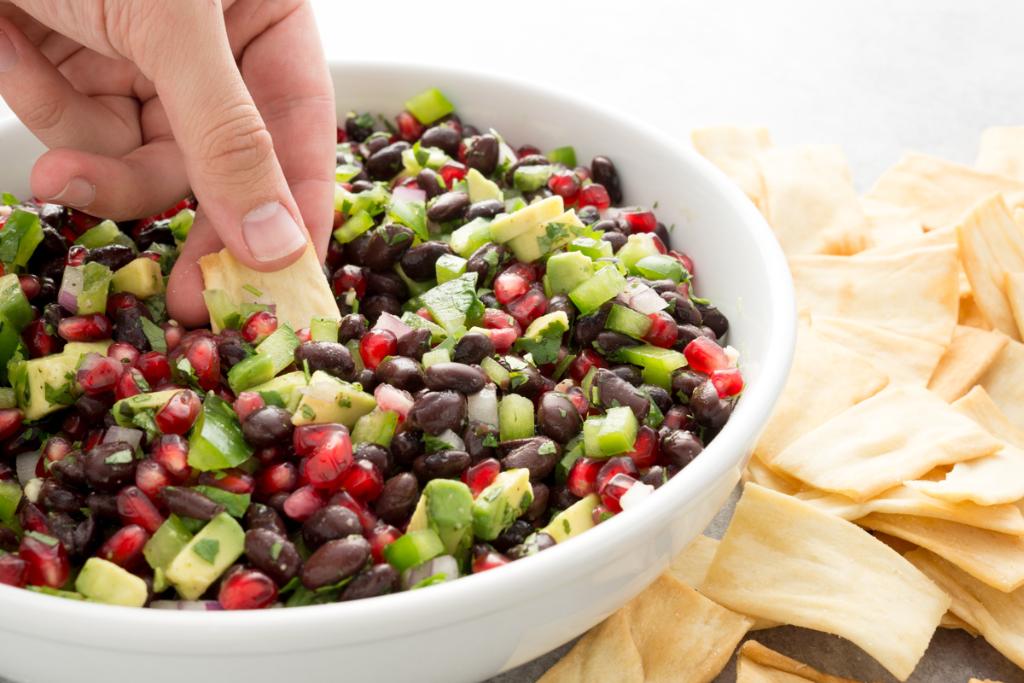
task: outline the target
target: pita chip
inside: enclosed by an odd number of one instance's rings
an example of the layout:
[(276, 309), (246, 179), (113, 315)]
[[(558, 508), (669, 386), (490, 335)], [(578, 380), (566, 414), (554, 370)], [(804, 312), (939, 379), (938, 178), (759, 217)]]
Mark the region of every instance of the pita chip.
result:
[(952, 630), (962, 630), (976, 638), (979, 634), (975, 628), (962, 619), (951, 612), (947, 612), (943, 617), (940, 623), (940, 628)]
[(900, 244), (920, 237), (924, 234), (921, 222), (913, 208), (895, 206), (869, 199), (861, 198), (861, 206), (867, 221), (867, 229), (868, 241), (872, 249), (882, 246)]
[(1004, 291), (1012, 313), (1019, 334), (1024, 338), (1024, 272), (1007, 272), (1004, 281)]
[(815, 331), (827, 339), (836, 342), (861, 355), (889, 377), (892, 383), (925, 386), (946, 349), (945, 345), (903, 334), (857, 321), (824, 316), (812, 317), (812, 325)]
[(977, 305), (972, 294), (965, 295), (961, 294), (960, 307), (958, 318), (959, 325), (972, 327), (985, 330), (992, 330), (993, 328), (991, 324)]
[(949, 598), (899, 554), (854, 525), (786, 495), (748, 483), (702, 587), (706, 595), (722, 605), (747, 614), (838, 635), (860, 646), (901, 681), (908, 677), (924, 653), (934, 631), (949, 605)]
[(841, 678), (822, 673), (807, 665), (768, 648), (757, 641), (748, 640), (739, 648), (737, 670), (737, 683), (858, 683), (850, 679)]
[(768, 129), (757, 127), (723, 126), (713, 126), (692, 130), (691, 139), (696, 150), (720, 169), (736, 183), (760, 209), (763, 201), (764, 190), (760, 172), (755, 159), (758, 153), (772, 147), (771, 137)]
[(1024, 200), (1024, 181), (995, 174), (985, 173), (963, 165), (918, 153), (907, 153), (897, 164), (886, 171), (867, 194), (867, 199), (913, 209), (927, 231), (958, 223), (963, 214), (979, 201), (995, 193), (1007, 193), (1008, 203), (1015, 206)]
[(957, 320), (959, 297), (956, 275), (958, 267), (957, 249), (952, 246), (938, 246), (907, 250), (883, 256), (859, 255), (852, 258), (829, 256), (795, 256), (789, 260), (799, 308), (808, 310), (812, 315), (848, 319), (868, 325), (878, 325), (892, 331), (945, 346), (949, 343)]
[(1017, 340), (1021, 338), (1005, 288), (1007, 272), (1024, 272), (1024, 230), (1014, 222), (1004, 201), (999, 195), (993, 195), (976, 205), (958, 226), (958, 238), (962, 261), (976, 304), (994, 328)]
[(907, 559), (927, 575), (952, 598), (951, 611), (978, 632), (997, 650), (1020, 667), (1024, 667), (1024, 590), (1017, 590), (1010, 593), (1001, 592), (967, 574), (934, 554), (921, 549), (907, 554)]
[(784, 474), (774, 471), (754, 454), (749, 460), (744, 474), (745, 480), (784, 494), (793, 495), (805, 489), (803, 482)]
[(734, 650), (751, 625), (752, 620), (719, 605), (665, 573), (623, 608), (633, 639), (641, 655), (645, 683), (673, 683), (680, 681), (707, 683), (713, 680), (729, 661)]
[(758, 154), (757, 161), (764, 186), (764, 199), (762, 211), (774, 231), (786, 254), (829, 254), (846, 255), (859, 252), (869, 245), (867, 221), (852, 182), (846, 158), (840, 147), (833, 145), (806, 145), (794, 148), (773, 148)]
[(966, 394), (977, 382), (998, 356), (1009, 340), (1004, 334), (958, 325), (954, 331), (952, 342), (940, 359), (928, 383), (928, 388), (945, 400), (951, 402)]
[(838, 415), (795, 441), (773, 459), (772, 467), (822, 490), (838, 493), (861, 503), (908, 480), (918, 478), (940, 465), (962, 462), (994, 453), (1002, 444), (971, 420), (965, 417), (935, 395), (922, 388), (908, 387), (891, 387)]
[(262, 272), (253, 270), (241, 264), (225, 249), (200, 257), (199, 263), (207, 290), (223, 290), (233, 302), (251, 302), (255, 300), (272, 303), (276, 306), (275, 314), (279, 322), (290, 325), (295, 331), (309, 326), (312, 318), (318, 316), (340, 320), (340, 312), (313, 246), (309, 245), (301, 257), (289, 266), (274, 272)]
[[(768, 464), (784, 448), (799, 437), (850, 407), (875, 394), (888, 384), (888, 377), (862, 356), (825, 338), (812, 326), (801, 324), (798, 334), (793, 363), (787, 383), (770, 419), (755, 448), (755, 456)], [(823, 380), (828, 377), (828, 391), (822, 391)]]
[(636, 683), (646, 683), (640, 654), (632, 638), (628, 621), (624, 611), (618, 611), (583, 636), (563, 658), (552, 667), (539, 679), (538, 683)]
[(1024, 431), (1015, 426), (981, 386), (977, 386), (952, 404), (954, 408), (976, 422), (994, 436), (1011, 445), (1024, 449)]
[(1024, 179), (1024, 127), (1018, 126), (1001, 126), (987, 128), (981, 135), (978, 156), (974, 166), (981, 171), (1020, 179)]
[(935, 553), (986, 584), (1004, 592), (1010, 592), (1024, 584), (1024, 539), (1018, 536), (1003, 534), (936, 519), (903, 515), (888, 515), (876, 513), (858, 520), (858, 524), (905, 540)]
[(718, 546), (718, 540), (702, 534), (698, 536), (685, 548), (671, 560), (668, 572), (679, 581), (697, 590), (703, 582)]
[(1024, 430), (1024, 344), (1010, 340), (1004, 347), (996, 359), (979, 379), (978, 383), (1014, 426)]
[(990, 506), (1013, 503), (1024, 498), (1024, 450), (1008, 444), (993, 454), (965, 462), (957, 463), (944, 478), (938, 481), (919, 480), (906, 482), (906, 486), (916, 489), (932, 497), (955, 503), (972, 502), (982, 506)]

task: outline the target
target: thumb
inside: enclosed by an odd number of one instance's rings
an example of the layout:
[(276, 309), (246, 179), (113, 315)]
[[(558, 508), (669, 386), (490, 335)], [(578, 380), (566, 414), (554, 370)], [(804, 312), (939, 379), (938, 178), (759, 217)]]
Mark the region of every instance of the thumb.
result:
[(242, 264), (263, 271), (279, 269), (298, 258), (310, 240), (275, 153), (272, 139), (241, 76), (229, 45), (220, 4), (216, 2), (171, 3), (175, 8), (159, 19), (164, 24), (154, 32), (170, 32), (161, 40), (148, 35), (147, 45), (164, 46), (151, 56), (146, 48), (134, 52), (144, 71), (149, 71), (177, 142), (182, 150), (191, 187), (222, 242)]

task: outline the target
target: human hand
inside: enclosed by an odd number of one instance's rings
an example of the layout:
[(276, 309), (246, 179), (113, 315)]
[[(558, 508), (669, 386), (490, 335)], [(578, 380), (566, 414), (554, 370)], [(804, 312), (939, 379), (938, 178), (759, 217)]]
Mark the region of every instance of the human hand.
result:
[(281, 269), (299, 257), (310, 235), (322, 259), (329, 240), (333, 214), (335, 109), (332, 85), (324, 61), (311, 9), (306, 0), (77, 0), (18, 0), (0, 3), (0, 93), (15, 113), (50, 150), (37, 160), (31, 175), (31, 190), (38, 198), (118, 220), (150, 215), (176, 203), (192, 189), (201, 206), (168, 285), (168, 307), (171, 315), (186, 325), (199, 325), (207, 319), (197, 258), (226, 246), (241, 263), (261, 271)]

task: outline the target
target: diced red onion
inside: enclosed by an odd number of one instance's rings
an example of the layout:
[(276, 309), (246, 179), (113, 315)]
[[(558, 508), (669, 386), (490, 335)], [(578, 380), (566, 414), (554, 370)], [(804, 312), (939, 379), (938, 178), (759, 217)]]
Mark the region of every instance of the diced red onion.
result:
[(380, 316), (372, 329), (379, 330), (381, 329), (391, 331), (395, 336), (396, 340), (400, 340), (404, 335), (412, 331), (411, 327), (392, 314), (384, 312)]
[(398, 186), (392, 192), (392, 197), (396, 200), (410, 202), (426, 202), (426, 192), (420, 189), (402, 186)]
[(443, 574), (447, 582), (459, 577), (458, 562), (450, 555), (442, 555), (403, 572), (401, 582), (403, 590), (407, 590), (421, 581), (437, 574)]
[(438, 441), (439, 441), (449, 444), (450, 450), (465, 451), (465, 441), (449, 428), (436, 437)]
[(158, 609), (184, 611), (222, 611), (223, 609), (217, 601), (209, 600), (192, 601), (184, 600), (157, 600), (150, 603), (150, 607), (154, 609)]
[(26, 452), (18, 455), (15, 460), (17, 477), (21, 485), (24, 486), (32, 479), (36, 477), (36, 469), (40, 454), (39, 452)]
[(374, 397), (377, 403), (377, 407), (383, 410), (395, 411), (403, 422), (405, 420), (414, 403), (414, 399), (410, 393), (387, 384), (383, 383), (377, 385), (374, 391)]
[(84, 284), (84, 273), (82, 269), (68, 266), (64, 269), (62, 281), (57, 300), (60, 305), (71, 313), (77, 313), (78, 307), (78, 296), (82, 292)]
[(138, 449), (141, 445), (144, 436), (144, 432), (138, 429), (122, 427), (115, 425), (108, 428), (103, 437), (102, 443), (121, 442), (129, 443), (133, 448)]
[(627, 285), (621, 296), (625, 303), (631, 308), (645, 315), (647, 315), (664, 309), (668, 307), (668, 303), (654, 290), (648, 286), (636, 280), (631, 280)]
[(469, 420), (473, 420), (498, 428), (498, 403), (495, 386), (489, 384), (478, 392), (467, 397), (468, 402), (467, 411)]

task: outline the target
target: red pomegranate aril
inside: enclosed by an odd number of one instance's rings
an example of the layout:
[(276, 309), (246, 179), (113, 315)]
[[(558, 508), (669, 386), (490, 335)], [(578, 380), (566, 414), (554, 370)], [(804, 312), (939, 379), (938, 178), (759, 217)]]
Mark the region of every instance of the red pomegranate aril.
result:
[(330, 423), (326, 424), (315, 424), (303, 425), (296, 428), (293, 433), (293, 448), (296, 454), (300, 456), (308, 456), (322, 443), (331, 435), (344, 429), (342, 425)]
[(529, 290), (530, 282), (519, 273), (506, 270), (497, 276), (494, 281), (494, 294), (499, 303), (505, 305), (510, 303), (525, 294)]
[(494, 329), (490, 330), (489, 337), (494, 345), (496, 353), (504, 353), (508, 351), (519, 337), (519, 333), (514, 328), (502, 328), (500, 329)]
[(137, 307), (139, 302), (136, 296), (132, 294), (124, 292), (117, 292), (109, 295), (106, 306), (106, 312), (111, 318), (117, 310)]
[(651, 235), (651, 243), (653, 244), (660, 254), (667, 254), (668, 249), (662, 240), (658, 235)]
[(144, 547), (151, 535), (138, 524), (132, 524), (121, 528), (108, 538), (99, 549), (97, 556), (125, 568), (131, 568), (139, 562), (143, 555)]
[(487, 329), (515, 329), (517, 334), (521, 332), (513, 317), (506, 312), (496, 309), (486, 308), (482, 320), (483, 326)]
[(188, 455), (188, 442), (181, 436), (177, 434), (170, 434), (157, 438), (151, 449), (151, 458), (162, 466), (171, 476), (180, 481), (189, 476), (190, 468), (187, 461)]
[(620, 215), (629, 226), (632, 233), (653, 233), (657, 228), (657, 219), (652, 211), (640, 209), (634, 209), (623, 211)]
[(184, 389), (171, 396), (167, 403), (157, 411), (154, 417), (157, 426), (163, 434), (176, 434), (183, 435), (192, 427), (202, 407), (202, 403), (197, 393), (189, 389)]
[(604, 486), (599, 494), (602, 502), (609, 510), (616, 513), (621, 511), (621, 497), (638, 481), (633, 477), (624, 473), (619, 473), (610, 479)]
[(167, 358), (165, 354), (153, 351), (142, 354), (136, 362), (136, 368), (141, 372), (147, 383), (154, 387), (163, 383), (169, 380), (171, 376), (171, 369)]
[(114, 342), (107, 348), (107, 356), (116, 360), (125, 365), (134, 365), (140, 356), (140, 352), (133, 346), (127, 343), (121, 342)]
[(55, 435), (46, 441), (41, 451), (41, 455), (40, 462), (54, 463), (62, 460), (72, 451), (72, 443), (67, 439), (59, 435)]
[(66, 256), (65, 262), (67, 266), (80, 266), (84, 264), (85, 259), (88, 254), (88, 249), (81, 245), (72, 245), (69, 249)]
[(682, 406), (676, 405), (666, 412), (664, 418), (663, 426), (673, 429), (682, 429), (687, 427), (690, 422), (690, 418), (688, 414), (687, 409)]
[(429, 310), (425, 307), (421, 307), (416, 310), (416, 314), (423, 319), (428, 321), (433, 322), (433, 317)]
[(41, 282), (38, 276), (31, 274), (22, 274), (18, 276), (20, 287), (25, 297), (30, 301), (36, 297), (41, 290)]
[(631, 459), (637, 468), (644, 469), (655, 465), (660, 454), (659, 440), (657, 432), (649, 426), (643, 425), (638, 429), (633, 451), (628, 454)]
[(582, 183), (583, 182), (592, 179), (592, 175), (591, 171), (588, 167), (584, 166), (577, 166), (574, 170), (575, 173)]
[(358, 298), (362, 299), (365, 296), (367, 287), (367, 276), (364, 269), (354, 265), (346, 264), (337, 269), (332, 276), (332, 288), (336, 296), (340, 296), (351, 290), (354, 290)]
[(377, 385), (373, 393), (375, 399), (377, 403), (377, 408), (383, 411), (391, 411), (398, 414), (399, 423), (404, 423), (414, 403), (413, 397), (409, 392), (387, 384), (382, 383)]
[(49, 535), (51, 532), (48, 520), (46, 516), (37, 505), (27, 502), (22, 504), (18, 512), (18, 520), (25, 531), (31, 531), (42, 534)]
[(580, 384), (592, 368), (603, 368), (607, 367), (607, 361), (595, 351), (591, 349), (583, 349), (570, 364), (569, 369), (570, 377), (578, 384)]
[(539, 286), (533, 286), (526, 294), (506, 305), (507, 310), (514, 317), (521, 327), (525, 328), (536, 319), (546, 312), (548, 304), (548, 300)]
[(580, 190), (578, 201), (578, 206), (581, 208), (588, 206), (593, 206), (602, 212), (610, 206), (610, 198), (605, 188), (601, 185), (597, 183), (591, 183)]
[(676, 342), (678, 338), (678, 327), (675, 321), (669, 314), (662, 311), (657, 311), (646, 316), (651, 320), (651, 325), (647, 333), (644, 337), (644, 340), (653, 345), (663, 348), (671, 348)]
[(265, 402), (262, 396), (256, 392), (244, 391), (239, 393), (233, 405), (235, 411), (240, 421), (244, 421), (250, 414), (261, 408), (265, 407)]
[(268, 311), (259, 311), (254, 313), (246, 320), (241, 329), (241, 334), (244, 340), (253, 344), (257, 344), (271, 335), (278, 328), (278, 321), (275, 315)]
[(96, 446), (100, 443), (104, 434), (104, 430), (100, 429), (93, 429), (86, 434), (82, 442), (82, 451), (87, 452)]
[(336, 139), (337, 144), (343, 143), (347, 141), (347, 134), (344, 128), (337, 126)]
[(385, 562), (384, 549), (400, 537), (403, 534), (395, 527), (385, 523), (379, 523), (368, 533), (367, 538), (369, 542), (374, 563), (379, 564)]
[(256, 488), (259, 493), (267, 497), (282, 492), (289, 493), (295, 490), (298, 484), (298, 472), (295, 465), (289, 462), (278, 462), (263, 469), (257, 474)]
[(449, 189), (453, 187), (454, 183), (464, 179), (469, 170), (463, 164), (452, 161), (444, 164), (439, 170), (441, 176), (445, 183), (445, 187)]
[(81, 316), (72, 316), (62, 319), (58, 325), (58, 333), (60, 337), (69, 342), (84, 342), (97, 341), (109, 338), (112, 330), (110, 320), (101, 313)]
[(694, 276), (695, 272), (694, 268), (695, 268), (693, 260), (688, 255), (674, 250), (671, 250), (667, 253), (679, 261), (683, 266), (686, 271), (690, 274), (691, 278)]
[(20, 429), (23, 423), (24, 415), (21, 410), (12, 408), (0, 409), (0, 441), (5, 440), (15, 435)]
[(114, 358), (103, 356), (97, 353), (90, 353), (83, 358), (76, 373), (76, 382), (85, 394), (94, 396), (106, 393), (113, 390), (124, 369), (123, 363)]
[(580, 457), (573, 465), (567, 478), (567, 487), (573, 495), (582, 498), (596, 491), (596, 482), (598, 473), (604, 465), (603, 461), (584, 457)]
[(517, 149), (516, 152), (517, 157), (521, 159), (522, 158), (528, 156), (537, 155), (541, 154), (540, 149), (535, 146), (528, 144), (524, 144)]
[(143, 386), (148, 386), (141, 372), (135, 368), (128, 368), (121, 376), (118, 380), (114, 390), (116, 399), (119, 400), (143, 393)]
[(715, 387), (720, 398), (724, 398), (734, 396), (742, 391), (744, 384), (741, 372), (735, 368), (727, 368), (729, 369), (720, 370), (713, 372), (710, 377), (712, 383)]
[(283, 506), (283, 511), (287, 517), (299, 522), (304, 522), (326, 504), (323, 498), (312, 486), (307, 485), (299, 488), (292, 492), (285, 500)]
[(361, 501), (370, 502), (376, 500), (382, 492), (384, 481), (379, 469), (370, 461), (361, 459), (354, 462), (347, 470), (341, 484), (342, 488), (356, 499)]
[(304, 471), (312, 486), (322, 489), (336, 489), (344, 479), (346, 471), (351, 467), (353, 461), (350, 437), (346, 430), (339, 430), (327, 437), (321, 444), (316, 447), (306, 461)]
[(601, 493), (608, 484), (612, 478), (619, 474), (626, 474), (634, 477), (638, 476), (639, 472), (637, 467), (633, 461), (628, 457), (619, 456), (608, 459), (603, 464), (596, 477), (596, 484), (597, 492)]
[(0, 555), (0, 584), (22, 588), (27, 584), (28, 576), (28, 566), (27, 562), (17, 555), (11, 554)]
[(688, 343), (683, 352), (690, 369), (696, 372), (709, 375), (715, 371), (724, 369), (728, 367), (729, 361), (724, 349), (715, 342), (706, 337), (700, 336)]
[(210, 337), (200, 337), (191, 343), (185, 353), (185, 357), (191, 366), (199, 386), (208, 391), (216, 390), (220, 383), (220, 363), (216, 343)]
[(164, 467), (158, 462), (149, 458), (138, 463), (135, 474), (135, 484), (152, 500), (158, 500), (159, 493), (167, 486), (172, 483), (170, 475)]
[(138, 486), (127, 486), (117, 495), (117, 504), (118, 512), (124, 524), (137, 524), (151, 534), (155, 533), (164, 520), (159, 510), (144, 492)]
[(30, 358), (37, 358), (53, 354), (56, 350), (58, 343), (57, 339), (53, 336), (47, 333), (47, 326), (43, 319), (40, 318), (29, 323), (22, 331), (22, 339), (28, 349)]
[(548, 181), (548, 189), (553, 193), (562, 197), (565, 206), (571, 206), (577, 202), (581, 187), (581, 181), (573, 171), (566, 171), (553, 174)]
[(382, 329), (374, 329), (369, 331), (360, 339), (359, 346), (360, 355), (364, 364), (369, 369), (374, 370), (386, 357), (395, 353), (397, 346), (397, 339), (391, 331)]
[(230, 469), (217, 472), (203, 472), (198, 479), (200, 484), (220, 489), (238, 495), (246, 495), (254, 492), (256, 484), (254, 477), (238, 469)]
[(22, 560), (26, 561), (27, 569), (26, 583), (30, 585), (60, 588), (66, 583), (70, 575), (70, 566), (67, 554), (62, 544), (55, 538), (37, 532), (25, 533), (20, 545), (18, 553)]
[(566, 396), (573, 404), (581, 416), (585, 416), (588, 414), (590, 407), (590, 403), (583, 391), (581, 387), (573, 386), (566, 391)]
[(463, 475), (463, 480), (468, 486), (475, 497), (494, 481), (501, 469), (500, 462), (496, 459), (492, 458), (488, 458), (477, 463), (466, 470)]
[(222, 581), (218, 595), (218, 601), (224, 610), (264, 609), (276, 603), (278, 592), (277, 587), (273, 580), (265, 574), (259, 571), (251, 569), (241, 569), (228, 574)]
[(371, 534), (373, 530), (383, 523), (379, 521), (373, 512), (362, 502), (355, 499), (351, 494), (344, 490), (341, 490), (330, 497), (328, 505), (339, 505), (348, 509), (357, 515), (358, 518), (365, 534)]
[(474, 555), (471, 569), (473, 573), (478, 573), (489, 570), (509, 564), (511, 561), (508, 557), (494, 550), (489, 550), (486, 552)]
[(396, 117), (396, 122), (399, 135), (401, 139), (409, 142), (413, 142), (419, 139), (425, 130), (425, 128), (409, 111), (402, 111)]

